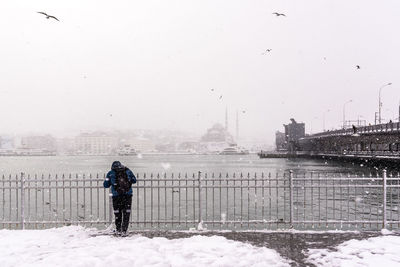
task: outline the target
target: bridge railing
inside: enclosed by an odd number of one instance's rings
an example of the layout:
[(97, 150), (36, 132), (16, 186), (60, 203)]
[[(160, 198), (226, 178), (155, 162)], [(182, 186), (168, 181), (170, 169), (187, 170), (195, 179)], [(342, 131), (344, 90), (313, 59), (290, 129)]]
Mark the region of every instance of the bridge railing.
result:
[[(366, 126), (356, 127), (356, 133), (359, 134), (379, 133), (386, 132), (400, 132), (400, 122), (394, 122), (390, 123), (374, 125), (370, 125)], [(305, 137), (308, 138), (319, 137), (330, 136), (334, 136), (353, 135), (355, 131), (351, 128), (348, 129), (342, 129), (330, 131), (327, 131), (310, 135), (310, 136)]]
[[(383, 228), (400, 229), (400, 178), (398, 174), (387, 176), (385, 171), (379, 175), (348, 175), (332, 173), (298, 173), (220, 174), (199, 173), (191, 174), (137, 174), (138, 182), (133, 187), (132, 214), (130, 220), (131, 229), (144, 230), (187, 230), (191, 228), (203, 229), (228, 230), (297, 229), (310, 229), (377, 230)], [(105, 228), (113, 223), (113, 215), (109, 190), (102, 187), (104, 175), (35, 175), (22, 174), (10, 176), (2, 176), (0, 182), (0, 227), (9, 229), (44, 228), (75, 224)]]

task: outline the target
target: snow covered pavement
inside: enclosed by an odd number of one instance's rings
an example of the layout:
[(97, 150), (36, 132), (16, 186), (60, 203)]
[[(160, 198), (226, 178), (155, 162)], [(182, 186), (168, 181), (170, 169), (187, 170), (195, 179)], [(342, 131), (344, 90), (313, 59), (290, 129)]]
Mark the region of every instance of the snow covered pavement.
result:
[(94, 231), (77, 226), (66, 227), (44, 230), (0, 230), (0, 252), (1, 266), (7, 267), (14, 266), (76, 266), (105, 266), (109, 267), (118, 266), (219, 266), (289, 266), (289, 261), (281, 257), (276, 251), (263, 247), (257, 247), (246, 243), (229, 240), (221, 236), (205, 236), (197, 235), (187, 238), (182, 238), (169, 240), (161, 237), (149, 238), (139, 235), (135, 235), (124, 238), (118, 238), (110, 236), (98, 236), (94, 237), (89, 234)]
[(338, 267), (355, 266), (359, 267), (370, 266), (380, 266), (391, 267), (400, 266), (400, 236), (380, 236), (378, 237), (374, 237), (364, 240), (350, 240), (343, 243), (336, 247), (337, 251), (329, 249), (310, 249), (309, 252), (308, 262), (318, 266), (327, 266)]
[(43, 230), (0, 230), (0, 267), (23, 266), (72, 266), (76, 267), (83, 266), (93, 267), (100, 266), (208, 266), (329, 266), (400, 266), (400, 236), (388, 231), (371, 233), (355, 232), (301, 232), (297, 231), (241, 232), (143, 232), (123, 238), (104, 235), (92, 236), (98, 232), (94, 229), (88, 229), (78, 226), (70, 226)]

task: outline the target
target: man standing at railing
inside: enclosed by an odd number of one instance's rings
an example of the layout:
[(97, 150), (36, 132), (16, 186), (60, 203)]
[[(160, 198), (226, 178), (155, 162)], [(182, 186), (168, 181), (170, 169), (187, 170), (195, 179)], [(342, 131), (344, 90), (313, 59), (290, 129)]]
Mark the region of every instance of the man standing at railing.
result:
[(132, 171), (128, 168), (124, 166), (118, 161), (114, 161), (112, 164), (111, 169), (107, 174), (106, 178), (103, 184), (104, 188), (109, 188), (111, 186), (113, 209), (115, 217), (116, 233), (118, 235), (126, 236), (129, 225), (129, 220), (131, 211), (132, 195), (132, 184), (136, 183), (136, 178)]

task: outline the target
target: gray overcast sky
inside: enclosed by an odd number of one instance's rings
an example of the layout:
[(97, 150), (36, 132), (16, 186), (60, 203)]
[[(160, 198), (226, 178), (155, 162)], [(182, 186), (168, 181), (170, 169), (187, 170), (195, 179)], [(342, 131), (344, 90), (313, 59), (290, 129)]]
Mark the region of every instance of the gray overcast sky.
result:
[[(378, 107), (378, 88), (389, 82), (394, 83), (382, 90), (384, 118), (397, 117), (400, 98), (400, 40), (399, 36), (400, 16), (400, 0), (335, 0), (217, 1), (160, 1), (76, 1), (30, 1), (2, 0), (0, 4), (1, 41), (0, 46), (0, 133), (45, 132), (59, 134), (77, 131), (81, 129), (124, 128), (174, 129), (202, 133), (215, 122), (224, 122), (225, 107), (229, 110), (231, 132), (234, 133), (235, 109), (247, 111), (240, 114), (240, 130), (243, 137), (264, 139), (272, 144), (274, 132), (292, 117), (305, 122), (309, 131), (312, 123), (314, 132), (321, 130), (323, 113), (330, 109), (325, 115), (327, 129), (341, 125), (343, 103), (352, 98), (354, 102), (346, 105), (346, 117), (351, 120), (360, 116), (372, 123)], [(61, 21), (48, 20), (36, 11), (44, 11), (58, 17)], [(284, 12), (287, 17), (274, 17), (273, 12)], [(268, 48), (273, 50), (265, 56), (261, 54)]]

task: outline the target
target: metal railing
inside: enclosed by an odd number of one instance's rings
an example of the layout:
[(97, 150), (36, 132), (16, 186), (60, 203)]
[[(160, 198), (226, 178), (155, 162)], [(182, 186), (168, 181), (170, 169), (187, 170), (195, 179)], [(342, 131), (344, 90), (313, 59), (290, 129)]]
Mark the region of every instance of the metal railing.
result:
[[(311, 229), (376, 230), (384, 228), (400, 228), (400, 178), (398, 174), (388, 176), (384, 170), (381, 175), (352, 175), (317, 173), (250, 174), (209, 174), (200, 172), (195, 174), (149, 174), (137, 175), (138, 181), (133, 187), (131, 229), (162, 230), (186, 230), (192, 228), (205, 229), (250, 230), (273, 229)], [(18, 229), (31, 228), (45, 228), (57, 226), (76, 224), (88, 226), (105, 227), (113, 223), (111, 199), (109, 190), (102, 187), (104, 175), (60, 175), (50, 176), (27, 175), (22, 173), (14, 176), (2, 176), (0, 182), (0, 228)]]
[[(400, 132), (400, 122), (390, 122), (388, 123), (380, 124), (376, 125), (372, 125), (357, 127), (357, 131), (356, 132), (359, 134), (366, 134), (387, 133), (396, 133)], [(352, 135), (354, 134), (354, 130), (351, 128), (347, 129), (341, 129), (329, 131), (326, 131), (314, 134), (304, 137), (306, 139), (318, 137), (340, 136)]]

